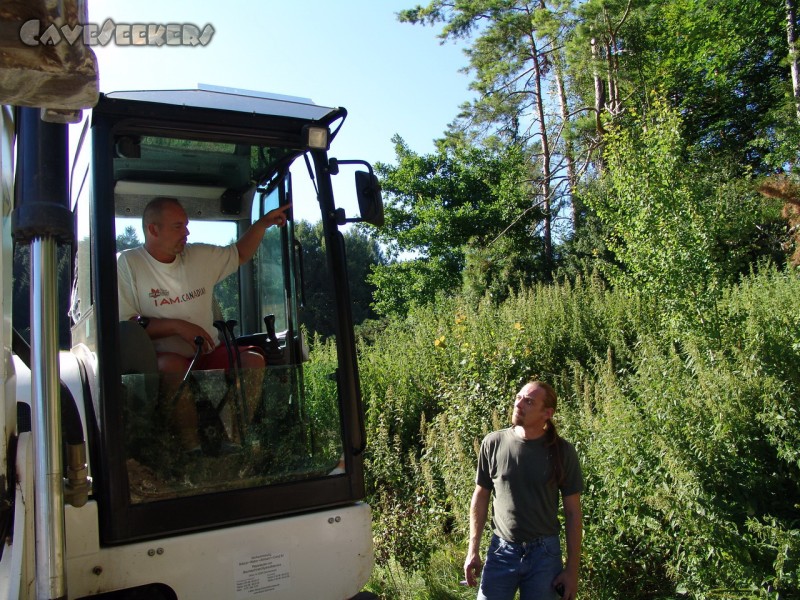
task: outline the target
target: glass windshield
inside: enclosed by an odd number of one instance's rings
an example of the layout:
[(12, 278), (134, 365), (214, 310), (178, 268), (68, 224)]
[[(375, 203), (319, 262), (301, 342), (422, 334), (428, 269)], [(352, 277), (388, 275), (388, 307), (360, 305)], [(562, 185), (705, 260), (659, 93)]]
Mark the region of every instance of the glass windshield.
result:
[(139, 503), (335, 475), (343, 472), (341, 442), (338, 434), (336, 388), (324, 368), (311, 375), (314, 386), (310, 394), (300, 388), (302, 368), (297, 366), (268, 367), (262, 372), (241, 370), (238, 383), (221, 370), (193, 371), (184, 389), (170, 393), (162, 375), (129, 374), (122, 377), (125, 394), (125, 440), (131, 503)]
[[(297, 325), (298, 280), (297, 249), (291, 221), (285, 228), (271, 227), (264, 235), (254, 257), (212, 285), (214, 331), (206, 332), (215, 340), (223, 364), (198, 367), (192, 352), (180, 354), (186, 368), (164, 369), (164, 346), (148, 327), (123, 327), (126, 315), (120, 315), (124, 444), (131, 502), (135, 504), (337, 475), (344, 472), (341, 415), (336, 381), (337, 359), (334, 337), (322, 340)], [(158, 196), (178, 199), (188, 218), (188, 245), (199, 243), (228, 247), (264, 214), (291, 201), (289, 177), (270, 170), (284, 150), (239, 144), (147, 136), (120, 136), (114, 165), (118, 252), (140, 247), (145, 239), (140, 220), (146, 204)], [(194, 299), (194, 295), (150, 283), (142, 276), (143, 294), (154, 302)], [(148, 313), (144, 303), (135, 309), (145, 317), (158, 318), (159, 313)], [(120, 285), (133, 285), (134, 276), (119, 277)], [(322, 289), (333, 289), (329, 282), (313, 282)], [(211, 263), (200, 267), (204, 272), (216, 268)], [(293, 203), (316, 200), (294, 198)], [(333, 314), (335, 303), (332, 297), (329, 304)], [(186, 289), (200, 290), (199, 283)]]

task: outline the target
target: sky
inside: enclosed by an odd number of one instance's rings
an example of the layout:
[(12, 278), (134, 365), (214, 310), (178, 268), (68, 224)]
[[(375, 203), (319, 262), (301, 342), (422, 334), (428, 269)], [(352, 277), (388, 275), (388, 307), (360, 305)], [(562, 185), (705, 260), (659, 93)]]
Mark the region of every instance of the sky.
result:
[(468, 64), (462, 48), (449, 41), (441, 44), (437, 36), (440, 28), (398, 22), (396, 13), (416, 5), (415, 0), (263, 0), (259, 2), (240, 0), (215, 1), (207, 0), (89, 0), (89, 22), (100, 26), (109, 18), (118, 23), (193, 24), (201, 30), (210, 23), (215, 31), (208, 45), (192, 47), (170, 46), (152, 47), (109, 45), (93, 47), (98, 60), (100, 91), (196, 88), (199, 83), (310, 98), (319, 105), (346, 107), (348, 116), (329, 153), (339, 159), (361, 159), (371, 162), (396, 163), (392, 136), (399, 134), (413, 151), (424, 154), (433, 151), (434, 144), (457, 114), (460, 105), (471, 97), (468, 75), (459, 71)]

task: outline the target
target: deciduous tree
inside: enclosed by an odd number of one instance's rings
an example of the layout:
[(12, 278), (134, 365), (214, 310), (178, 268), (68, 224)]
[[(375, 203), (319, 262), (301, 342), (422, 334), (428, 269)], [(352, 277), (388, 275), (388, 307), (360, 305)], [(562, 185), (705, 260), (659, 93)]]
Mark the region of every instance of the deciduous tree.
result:
[[(509, 251), (529, 265), (543, 262), (543, 249), (531, 225), (540, 221), (542, 214), (540, 207), (530, 205), (526, 175), (528, 166), (521, 151), (515, 147), (499, 150), (440, 144), (435, 153), (421, 156), (410, 150), (401, 138), (394, 137), (397, 165), (378, 165), (386, 206), (386, 224), (377, 234), (395, 263), (376, 267), (372, 280), (377, 287), (375, 302), (379, 312), (404, 314), (410, 304), (427, 302), (440, 292), (451, 293), (460, 290), (467, 248), (485, 248), (489, 253), (486, 258), (497, 263), (506, 259)], [(518, 286), (530, 281), (534, 268), (514, 274), (500, 285)]]
[(638, 119), (638, 127), (618, 127), (609, 129), (606, 152), (607, 172), (603, 180), (586, 199), (606, 226), (606, 241), (619, 263), (603, 262), (610, 279), (617, 285), (641, 291), (659, 298), (667, 309), (684, 314), (694, 313), (701, 322), (709, 318), (707, 312), (725, 285), (735, 281), (755, 258), (772, 250), (759, 233), (778, 216), (779, 202), (766, 207), (747, 181), (734, 177), (725, 165), (709, 165), (694, 154), (684, 141), (682, 118), (664, 100), (654, 97), (648, 116)]

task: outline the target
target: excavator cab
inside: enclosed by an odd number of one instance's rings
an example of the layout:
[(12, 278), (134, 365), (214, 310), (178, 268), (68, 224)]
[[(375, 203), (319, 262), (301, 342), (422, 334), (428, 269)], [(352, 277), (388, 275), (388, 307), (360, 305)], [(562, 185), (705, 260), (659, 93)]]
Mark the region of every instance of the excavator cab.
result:
[[(382, 221), (378, 182), (367, 163), (329, 159), (327, 150), (346, 116), (346, 110), (319, 106), (307, 100), (207, 88), (160, 92), (125, 92), (103, 95), (80, 131), (71, 169), (70, 200), (75, 215), (77, 242), (70, 312), (73, 355), (82, 366), (84, 383), (80, 409), (86, 424), (93, 491), (85, 508), (66, 507), (67, 539), (82, 540), (67, 556), (68, 580), (79, 598), (106, 590), (151, 588), (174, 591), (178, 597), (260, 597), (253, 590), (274, 592), (274, 598), (351, 597), (366, 582), (372, 562), (369, 508), (364, 503), (363, 452), (366, 444), (343, 241), (338, 226), (354, 220)], [(228, 369), (188, 370), (178, 376), (160, 372), (152, 339), (140, 322), (119, 318), (117, 254), (143, 242), (141, 223), (144, 207), (156, 197), (177, 198), (189, 217), (190, 243), (231, 245), (260, 217), (275, 208), (291, 204), (286, 227), (268, 229), (254, 257), (211, 289), (183, 290), (151, 289), (152, 303), (186, 302), (193, 294), (213, 294), (218, 340), (231, 355)], [(304, 281), (302, 248), (295, 237), (293, 212), (313, 209), (322, 221), (328, 269), (313, 281)], [(357, 171), (355, 189), (363, 215), (352, 218), (334, 203), (332, 181), (342, 164), (366, 164), (368, 171)], [(304, 287), (325, 295), (330, 335), (314, 331), (304, 319)], [(299, 172), (311, 177), (314, 194), (294, 194), (293, 179)], [(264, 367), (246, 368), (239, 357), (245, 351), (262, 354)]]

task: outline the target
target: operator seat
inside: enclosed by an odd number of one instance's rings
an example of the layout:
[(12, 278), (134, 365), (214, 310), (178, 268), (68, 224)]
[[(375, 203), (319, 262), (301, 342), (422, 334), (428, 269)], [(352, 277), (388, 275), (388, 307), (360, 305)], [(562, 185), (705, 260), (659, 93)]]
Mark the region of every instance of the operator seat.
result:
[(152, 341), (140, 324), (136, 321), (128, 320), (119, 322), (120, 369), (122, 374), (147, 373), (158, 373), (157, 356)]
[(129, 390), (129, 401), (140, 395), (145, 397), (138, 397), (139, 403), (147, 403), (154, 402), (158, 394), (158, 367), (156, 351), (150, 338), (142, 327), (135, 321), (128, 320), (119, 322), (120, 375), (134, 375), (132, 374), (151, 375), (140, 378), (125, 378), (134, 389)]
[(122, 408), (126, 457), (147, 464), (147, 458), (152, 455), (158, 422), (159, 390), (159, 375), (157, 365), (157, 356), (152, 341), (140, 324), (135, 321), (120, 321), (119, 326), (119, 356), (121, 381), (119, 397), (107, 396), (104, 402), (119, 402)]

